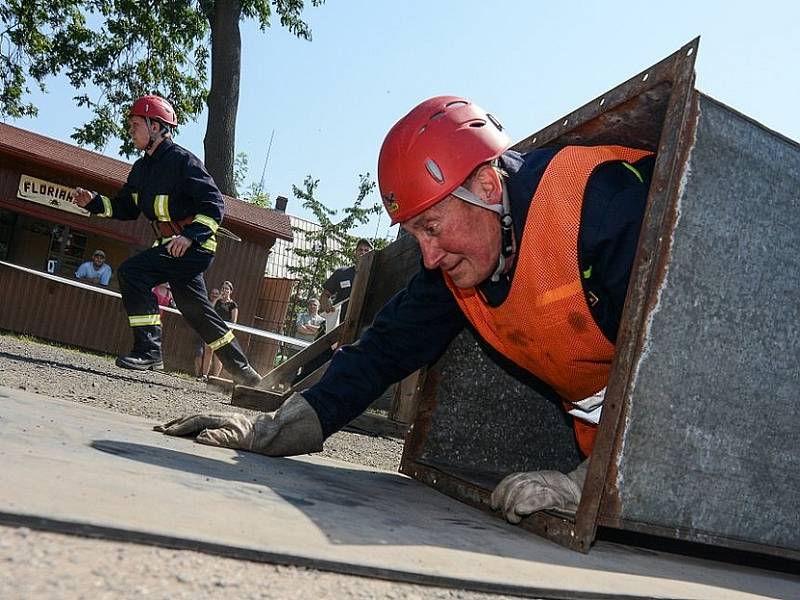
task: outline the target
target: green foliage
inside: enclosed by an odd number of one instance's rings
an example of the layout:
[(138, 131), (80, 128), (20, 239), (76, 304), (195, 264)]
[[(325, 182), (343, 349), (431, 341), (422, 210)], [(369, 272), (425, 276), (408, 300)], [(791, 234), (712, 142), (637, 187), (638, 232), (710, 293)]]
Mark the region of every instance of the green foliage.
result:
[(249, 159), (246, 152), (239, 152), (235, 155), (234, 164), (234, 183), (237, 189), (243, 187), (245, 181), (249, 170)]
[(263, 208), (271, 208), (272, 204), (270, 194), (264, 190), (260, 183), (252, 182), (244, 191), (241, 196), (242, 200)]
[[(112, 136), (124, 141), (121, 150), (129, 156), (134, 150), (125, 133), (127, 110), (134, 98), (150, 93), (162, 95), (172, 102), (181, 121), (194, 120), (203, 108), (207, 93), (211, 19), (218, 5), (212, 0), (169, 0), (6, 0), (0, 4), (0, 117), (36, 116), (37, 108), (28, 100), (33, 85), (45, 92), (47, 77), (65, 76), (76, 90), (75, 103), (92, 110), (92, 119), (76, 129), (72, 136), (79, 144), (101, 149)], [(274, 10), (283, 26), (302, 39), (311, 40), (311, 31), (300, 17), (305, 0), (242, 0), (242, 15), (257, 20), (262, 30), (268, 27)], [(312, 0), (312, 6), (319, 6), (324, 0)]]
[(379, 213), (382, 209), (377, 203), (366, 208), (362, 206), (366, 198), (375, 189), (375, 183), (368, 173), (359, 175), (359, 183), (357, 195), (353, 205), (342, 210), (344, 215), (339, 221), (333, 221), (338, 213), (318, 200), (315, 196), (319, 181), (308, 175), (303, 183), (303, 189), (293, 185), (293, 195), (302, 201), (304, 207), (312, 212), (321, 228), (310, 232), (294, 227), (295, 232), (304, 231), (310, 248), (306, 249), (294, 247), (293, 251), (304, 266), (289, 266), (289, 271), (297, 280), (287, 313), (286, 330), (292, 333), (298, 312), (304, 308), (306, 300), (321, 293), (322, 285), (332, 271), (338, 267), (355, 264), (355, 246), (359, 237), (350, 233), (355, 227), (367, 223), (371, 215)]
[[(38, 114), (36, 108), (25, 100), (30, 91), (28, 84), (33, 81), (44, 91), (47, 77), (64, 75), (78, 92), (74, 99), (78, 105), (89, 108), (94, 116), (89, 122), (76, 129), (72, 136), (79, 144), (102, 148), (110, 137), (125, 139), (122, 151), (131, 155), (133, 148), (126, 134), (126, 112), (132, 100), (147, 93), (156, 93), (170, 99), (179, 115), (194, 119), (203, 107), (206, 91), (208, 49), (206, 45), (208, 23), (189, 0), (169, 2), (137, 2), (133, 0), (14, 0), (3, 4), (0, 10), (0, 62), (3, 72), (0, 94), (0, 115), (18, 116)], [(91, 97), (90, 88), (98, 89), (97, 97)]]
[(261, 183), (252, 182), (247, 186), (244, 185), (249, 171), (249, 159), (247, 153), (243, 152), (238, 152), (235, 157), (234, 176), (235, 185), (237, 189), (244, 189), (239, 198), (244, 201), (254, 204), (263, 208), (271, 208), (272, 205), (269, 193), (265, 191)]

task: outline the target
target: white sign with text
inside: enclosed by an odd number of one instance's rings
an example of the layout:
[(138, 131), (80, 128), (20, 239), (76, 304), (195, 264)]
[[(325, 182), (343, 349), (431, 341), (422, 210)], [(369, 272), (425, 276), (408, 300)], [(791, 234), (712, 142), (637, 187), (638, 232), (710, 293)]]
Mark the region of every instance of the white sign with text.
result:
[(61, 210), (88, 217), (90, 213), (84, 209), (74, 204), (71, 200), (73, 188), (36, 178), (28, 175), (21, 174), (18, 190), (18, 197), (25, 200), (37, 203)]

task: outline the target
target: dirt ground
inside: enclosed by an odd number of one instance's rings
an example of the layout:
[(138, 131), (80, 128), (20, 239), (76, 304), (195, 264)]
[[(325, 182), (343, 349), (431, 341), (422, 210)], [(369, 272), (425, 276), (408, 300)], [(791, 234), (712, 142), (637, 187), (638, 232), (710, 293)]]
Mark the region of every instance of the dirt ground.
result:
[[(390, 582), (373, 579), (217, 557), (196, 552), (72, 536), (0, 525), (0, 599), (106, 599), (129, 598), (168, 599), (196, 598), (279, 599), (451, 599), (480, 600), (503, 596)], [(113, 358), (45, 344), (26, 338), (0, 333), (0, 385), (152, 419), (155, 424), (188, 413), (210, 410), (250, 411), (229, 406), (229, 396), (209, 389), (189, 377), (176, 374), (125, 371), (114, 366)], [(403, 443), (394, 439), (341, 432), (327, 440), (323, 455), (345, 461), (387, 469), (398, 469)]]

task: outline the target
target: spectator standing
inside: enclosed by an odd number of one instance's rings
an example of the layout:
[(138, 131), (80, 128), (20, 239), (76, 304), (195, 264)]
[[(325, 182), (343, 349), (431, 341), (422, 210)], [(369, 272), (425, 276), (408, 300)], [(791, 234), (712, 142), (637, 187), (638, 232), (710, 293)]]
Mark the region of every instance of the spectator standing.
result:
[(93, 254), (92, 259), (81, 264), (75, 273), (75, 278), (84, 280), (89, 283), (97, 284), (105, 286), (108, 286), (112, 275), (112, 269), (106, 262), (106, 256), (103, 250), (97, 249)]
[[(196, 343), (194, 362), (196, 381), (206, 382), (208, 378), (204, 373), (204, 357), (207, 344), (198, 335)], [(215, 287), (210, 290), (209, 295), (209, 301), (212, 306), (213, 307), (221, 295), (220, 289)]]
[[(355, 253), (356, 263), (348, 267), (336, 269), (323, 285), (323, 291), (320, 297), (320, 310), (325, 316), (328, 327), (332, 328), (345, 319), (356, 271), (356, 266), (361, 257), (373, 249), (373, 244), (365, 238), (361, 238), (356, 242)], [(335, 312), (334, 305), (341, 304), (335, 323), (328, 320), (328, 315)]]
[[(223, 321), (234, 323), (238, 322), (238, 315), (239, 311), (238, 304), (232, 299), (233, 285), (230, 281), (224, 281), (220, 287), (220, 297), (213, 304), (214, 309)], [(204, 351), (203, 360), (203, 374), (205, 380), (210, 375), (218, 377), (222, 369), (222, 363), (209, 346), (206, 346)]]
[(296, 321), (296, 336), (304, 341), (313, 342), (325, 320), (319, 313), (320, 302), (315, 298), (310, 298), (307, 303), (307, 312), (300, 312)]

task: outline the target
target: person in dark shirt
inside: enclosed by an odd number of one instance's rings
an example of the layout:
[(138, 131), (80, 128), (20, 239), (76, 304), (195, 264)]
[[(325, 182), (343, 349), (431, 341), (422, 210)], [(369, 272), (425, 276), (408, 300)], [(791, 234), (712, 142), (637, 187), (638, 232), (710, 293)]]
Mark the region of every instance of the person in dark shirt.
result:
[[(229, 281), (224, 281), (220, 287), (220, 296), (213, 302), (213, 307), (216, 312), (224, 321), (232, 323), (237, 323), (239, 310), (238, 305), (232, 298), (233, 288), (233, 284)], [(204, 350), (203, 361), (202, 381), (207, 381), (209, 376), (219, 377), (222, 368), (222, 364), (210, 347), (206, 345)]]
[(145, 154), (134, 163), (125, 185), (115, 197), (111, 198), (79, 188), (74, 191), (72, 201), (94, 215), (131, 221), (142, 214), (150, 221), (157, 239), (154, 246), (131, 257), (121, 264), (117, 273), (123, 302), (134, 337), (133, 348), (127, 355), (116, 358), (117, 367), (137, 370), (162, 369), (161, 324), (158, 305), (150, 289), (163, 282), (169, 282), (175, 303), (189, 324), (217, 354), (236, 382), (253, 386), (261, 382), (261, 378), (250, 365), (232, 333), (208, 301), (203, 272), (211, 265), (217, 245), (216, 234), (224, 216), (224, 199), (199, 158), (172, 142), (172, 129), (178, 124), (175, 112), (169, 102), (159, 96), (149, 95), (137, 99), (132, 106), (128, 121), (128, 131), (136, 148)]
[[(522, 379), (548, 398), (559, 401), (572, 417), (578, 446), (586, 457), (591, 453), (614, 352), (614, 346), (654, 166), (654, 155), (648, 151), (618, 146), (570, 146), (535, 149), (524, 155), (510, 150), (510, 141), (496, 118), (465, 98), (446, 96), (427, 99), (402, 118), (389, 132), (379, 154), (378, 179), (384, 205), (392, 220), (418, 241), (424, 265), (406, 287), (391, 299), (356, 343), (340, 348), (320, 382), (288, 398), (276, 412), (257, 417), (192, 415), (168, 423), (158, 429), (172, 435), (197, 435), (201, 443), (253, 450), (270, 456), (321, 451), (323, 440), (357, 416), (390, 384), (437, 360), (464, 326), (473, 329), (492, 358), (516, 371)], [(513, 523), (536, 511), (554, 508), (576, 511), (589, 461), (568, 474), (549, 471), (510, 474), (492, 493), (491, 504)]]
[[(352, 286), (356, 272), (356, 265), (347, 266), (335, 270), (323, 285), (323, 291), (320, 296), (320, 314), (326, 318), (326, 329), (328, 329), (328, 319), (327, 315), (334, 312), (334, 305), (340, 305), (338, 318), (333, 325), (343, 322), (346, 316), (348, 301), (352, 291)], [(364, 237), (356, 241), (355, 252), (356, 261), (373, 249), (373, 244)]]

